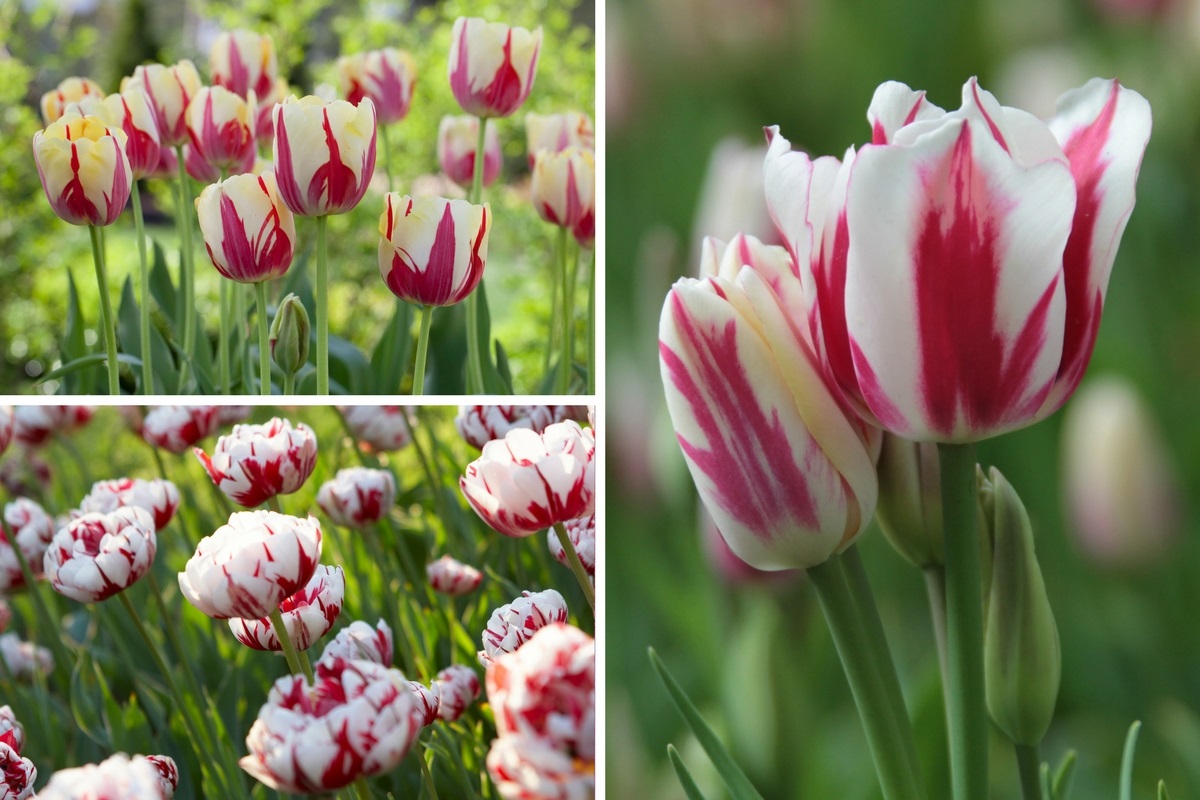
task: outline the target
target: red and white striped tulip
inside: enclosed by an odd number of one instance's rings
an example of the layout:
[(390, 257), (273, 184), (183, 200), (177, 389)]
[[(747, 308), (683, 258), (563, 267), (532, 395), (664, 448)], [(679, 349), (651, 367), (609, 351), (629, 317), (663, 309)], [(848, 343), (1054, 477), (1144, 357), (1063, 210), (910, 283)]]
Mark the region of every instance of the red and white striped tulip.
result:
[(248, 100), (221, 86), (202, 87), (191, 100), (185, 113), (185, 122), (190, 142), (197, 154), (221, 173), (248, 172), (244, 167), (248, 161), (252, 169), (256, 150), (256, 98), (252, 93)]
[(303, 676), (284, 676), (275, 682), (246, 739), (249, 754), (239, 761), (242, 768), (259, 781), (276, 791), (307, 794), (332, 792), (347, 786), (360, 777), (368, 777), (391, 770), (404, 758), (420, 730), (408, 682), (399, 671), (366, 661), (328, 658), (316, 664), (314, 685), (309, 686)]
[(11, 592), (25, 587), (26, 583), (16, 554), (13, 549), (14, 545), (19, 548), (35, 578), (42, 573), (44, 555), (55, 534), (55, 523), (51, 516), (36, 502), (28, 498), (20, 497), (4, 506), (4, 525), (0, 532), (0, 592)]
[(376, 156), (376, 114), (374, 105), (368, 98), (355, 105), (339, 100), (327, 101), (315, 96), (300, 98), (291, 95), (274, 107), (274, 164), (281, 197), (294, 213), (301, 216), (319, 216), (347, 213), (362, 200), (374, 172)]
[(4, 742), (19, 752), (24, 748), (25, 740), (25, 734), (23, 726), (19, 722), (10, 705), (2, 705), (0, 709), (0, 742)]
[(46, 579), (58, 593), (82, 603), (100, 602), (126, 589), (142, 577), (152, 566), (157, 547), (154, 516), (143, 507), (125, 506), (108, 513), (88, 513), (70, 521), (56, 533), (45, 551), (44, 564)]
[(161, 156), (161, 142), (156, 115), (148, 95), (139, 87), (131, 87), (120, 93), (109, 95), (98, 101), (99, 113), (88, 111), (102, 117), (110, 126), (122, 129), (126, 133), (125, 152), (134, 180), (149, 177), (157, 171)]
[(436, 680), (430, 688), (416, 681), (408, 681), (414, 702), (413, 716), (422, 728), (430, 725), (439, 719), (438, 713), (440, 706), (440, 687)]
[(338, 58), (337, 65), (341, 93), (349, 103), (356, 105), (364, 98), (369, 98), (373, 101), (380, 124), (389, 124), (402, 120), (409, 111), (417, 72), (415, 60), (406, 52), (391, 47)]
[(12, 407), (0, 405), (0, 454), (6, 451), (14, 436), (14, 415)]
[(95, 513), (109, 513), (121, 507), (133, 506), (145, 509), (153, 516), (156, 532), (161, 531), (172, 519), (180, 503), (180, 495), (175, 485), (168, 480), (158, 479), (149, 480), (121, 478), (96, 482), (80, 504), (79, 510), (82, 514)]
[(393, 474), (388, 470), (353, 467), (339, 470), (334, 479), (325, 482), (318, 491), (317, 503), (336, 525), (352, 528), (363, 528), (381, 521), (395, 504), (396, 489)]
[(468, 594), (476, 590), (481, 584), (483, 577), (482, 572), (470, 565), (460, 562), (448, 555), (442, 557), (426, 565), (427, 578), (431, 586), (435, 591), (452, 596), (460, 596)]
[(216, 37), (209, 51), (209, 69), (212, 83), (227, 89), (244, 98), (248, 98), (251, 92), (261, 98), (270, 93), (278, 76), (277, 58), (272, 37), (268, 34), (261, 35), (252, 31), (239, 29), (231, 32), (223, 32)]
[(550, 152), (559, 152), (571, 146), (594, 151), (595, 145), (595, 135), (592, 120), (587, 114), (577, 111), (567, 111), (559, 113), (544, 115), (530, 112), (525, 115), (525, 124), (527, 144), (527, 156), (530, 169), (534, 167), (538, 151), (544, 149)]
[(972, 442), (1029, 425), (1058, 410), (1078, 385), (1094, 347), (1107, 285), (1120, 237), (1133, 207), (1136, 178), (1151, 128), (1150, 108), (1144, 98), (1113, 80), (1096, 79), (1060, 98), (1058, 114), (1046, 124), (1019, 109), (1003, 107), (973, 79), (964, 86), (962, 109), (947, 113), (901, 83), (880, 85), (871, 104), (872, 142), (839, 162), (832, 157), (809, 161), (772, 128), (765, 169), (767, 198), (774, 220), (814, 296), (807, 322), (822, 362), (850, 401), (865, 418), (904, 438), (940, 442)]
[(46, 443), (56, 434), (63, 434), (79, 428), (86, 424), (95, 412), (90, 406), (58, 406), (47, 405), (43, 406), (12, 406), (13, 435), (18, 443), (27, 447), (39, 447)]
[(161, 142), (164, 147), (174, 147), (186, 144), (189, 138), (185, 116), (190, 103), (203, 86), (193, 62), (185, 59), (172, 66), (159, 64), (141, 65), (135, 69), (133, 76), (122, 81), (121, 88), (122, 93), (135, 85), (141, 87), (149, 97), (155, 112)]
[(29, 759), (21, 756), (18, 748), (0, 740), (0, 800), (25, 800), (33, 795), (34, 785), (37, 778), (37, 769)]
[(461, 302), (475, 289), (482, 277), (486, 264), (491, 218), (490, 204), (476, 205), (464, 200), (425, 196), (415, 198), (393, 192), (386, 195), (386, 207), (379, 221), (380, 240), (378, 253), (381, 276), (391, 292), (405, 301), (424, 306), (447, 306)]
[[(439, 127), (437, 143), (437, 156), (441, 170), (453, 181), (462, 186), (470, 186), (474, 178), (475, 160), (480, 121), (478, 117), (467, 115), (447, 115), (442, 117)], [(488, 126), (485, 135), (482, 186), (489, 186), (500, 176), (502, 164), (502, 153), (498, 133), (495, 126)]]
[(274, 173), (269, 171), (259, 175), (247, 174), (237, 175), (207, 186), (195, 201), (201, 231), (210, 260), (223, 277), (243, 283), (258, 283), (283, 276), (291, 265), (296, 239), (294, 216), (281, 199)]
[(659, 343), (660, 364), (669, 413), (700, 496), (736, 556), (763, 570), (812, 567), (849, 546), (872, 520), (878, 491), (872, 451), (879, 438), (841, 405), (837, 394), (829, 388), (805, 333), (794, 324), (805, 306), (800, 280), (793, 274), (788, 254), (782, 248), (765, 246), (751, 237), (739, 237), (728, 246), (712, 241), (706, 243), (705, 269), (711, 277), (679, 280), (668, 295), (660, 320)]
[(47, 126), (58, 120), (64, 113), (68, 105), (90, 99), (100, 99), (104, 97), (104, 93), (100, 86), (89, 78), (71, 76), (60, 82), (56, 89), (45, 93), (41, 98), (40, 105), (43, 122)]
[(218, 425), (218, 406), (155, 406), (145, 416), (142, 422), (142, 437), (147, 443), (178, 455), (183, 453), (198, 442), (215, 432)]
[[(125, 800), (132, 797), (141, 800), (172, 800), (177, 787), (178, 772), (171, 758), (164, 756), (147, 757), (138, 755), (132, 758), (119, 752), (100, 763), (55, 771), (47, 785), (37, 793), (38, 800)], [(165, 764), (169, 764), (169, 769), (164, 771)]]
[(501, 800), (592, 800), (595, 795), (595, 775), (594, 764), (583, 764), (569, 752), (564, 752), (542, 737), (516, 734), (503, 736), (493, 740), (486, 759), (487, 768)]
[(19, 679), (31, 679), (36, 675), (48, 675), (54, 670), (54, 660), (50, 650), (30, 642), (22, 641), (17, 633), (0, 634), (0, 657), (13, 677)]
[(539, 433), (555, 421), (564, 421), (567, 417), (557, 418), (554, 406), (536, 405), (473, 405), (460, 407), (455, 419), (456, 428), (465, 441), (479, 451), (490, 441), (503, 438), (511, 430), (523, 428)]
[(313, 516), (303, 519), (269, 511), (235, 512), (230, 517), (228, 523), (200, 541), (194, 554), (178, 577), (180, 588), (185, 598), (204, 614), (217, 619), (266, 617), (286, 599), (305, 587), (316, 572), (322, 549), (322, 533), (318, 522)]
[(409, 445), (411, 441), (409, 426), (416, 424), (407, 420), (408, 408), (401, 406), (338, 406), (339, 410), (352, 434), (360, 443), (368, 444), (374, 450), (388, 452), (399, 450)]
[[(585, 570), (594, 582), (596, 559), (596, 544), (595, 513), (564, 523), (564, 528)], [(548, 530), (548, 544), (551, 555), (562, 565), (570, 567), (566, 553), (555, 531)]]
[(267, 148), (271, 147), (274, 137), (274, 108), (277, 103), (281, 103), (292, 92), (286, 80), (280, 78), (275, 80), (268, 92), (264, 95), (260, 94), (256, 95), (258, 103), (255, 112), (255, 128), (258, 145)]
[(293, 427), (289, 421), (274, 417), (270, 422), (259, 425), (241, 424), (234, 427), (231, 433), (220, 437), (211, 457), (198, 448), (193, 450), (216, 486), (233, 501), (244, 507), (255, 507), (278, 495), (293, 493), (301, 487), (311, 474), (315, 465), (317, 443), (313, 431), (303, 423)]
[(595, 236), (595, 159), (593, 151), (577, 147), (570, 147), (557, 152), (541, 150), (536, 153), (531, 182), (531, 199), (540, 216), (549, 223), (569, 229), (583, 247), (592, 247)]
[(481, 683), (474, 669), (465, 665), (458, 664), (450, 666), (438, 672), (437, 676), (433, 684), (435, 693), (439, 696), (438, 716), (442, 721), (452, 722), (460, 718), (467, 708), (481, 693)]
[(179, 774), (177, 765), (171, 757), (163, 755), (150, 755), (146, 756), (135, 756), (134, 761), (143, 758), (155, 767), (158, 772), (160, 783), (160, 787), (163, 791), (165, 798), (172, 798), (175, 791), (178, 787), (179, 781)]
[(516, 111), (527, 99), (533, 87), (543, 31), (540, 27), (532, 32), (520, 27), (511, 27), (502, 23), (490, 23), (481, 18), (459, 17), (454, 23), (448, 64), (451, 89), (461, 108), (469, 114), (482, 118), (507, 117)]
[(130, 197), (132, 172), (125, 150), (127, 136), (121, 128), (108, 126), (98, 117), (72, 114), (65, 115), (34, 135), (33, 150), (41, 183), (52, 208), (59, 217), (70, 224), (108, 226), (117, 220)]
[(548, 625), (568, 622), (568, 610), (565, 600), (557, 591), (551, 589), (535, 593), (525, 591), (512, 602), (496, 609), (492, 613), (482, 637), (483, 650), (477, 653), (480, 664), (486, 668), (490, 667), (494, 661), (503, 655), (514, 652), (527, 642), (537, 631)]
[(549, 425), (541, 434), (525, 429), (510, 430), (503, 439), (486, 443), (479, 458), (469, 464), (460, 480), (460, 488), (476, 513), (492, 528), (505, 535), (519, 538), (532, 535), (551, 526), (592, 513), (595, 507), (595, 442), (591, 429), (582, 429), (573, 420)]
[(348, 660), (366, 660), (389, 668), (393, 664), (394, 645), (393, 634), (386, 622), (380, 619), (374, 628), (364, 621), (355, 621), (340, 631), (325, 647), (321, 655), (321, 661), (331, 658), (340, 658)]
[[(331, 630), (342, 608), (345, 592), (345, 577), (341, 566), (318, 565), (312, 577), (304, 588), (282, 601), (278, 609), (291, 642), (298, 651), (306, 650)], [(254, 649), (279, 652), (282, 646), (270, 618), (266, 616), (258, 618), (230, 618), (228, 624), (238, 641)]]

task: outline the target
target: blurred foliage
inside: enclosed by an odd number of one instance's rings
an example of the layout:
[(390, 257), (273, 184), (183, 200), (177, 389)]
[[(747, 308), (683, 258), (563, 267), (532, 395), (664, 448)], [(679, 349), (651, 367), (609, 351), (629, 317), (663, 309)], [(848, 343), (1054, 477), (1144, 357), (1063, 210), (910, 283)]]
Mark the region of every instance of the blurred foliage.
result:
[[(502, 181), (483, 191), (497, 221), (490, 235), (486, 280), (494, 340), (499, 338), (508, 354), (516, 392), (537, 392), (542, 378), (542, 354), (549, 323), (550, 265), (554, 256), (554, 229), (540, 220), (529, 201), (523, 114), (580, 108), (594, 115), (594, 5), (588, 0), (495, 0), (483, 6), (458, 0), (429, 4), (318, 0), (146, 4), (141, 0), (87, 4), (0, 0), (0, 269), (0, 387), (31, 391), (30, 381), (62, 363), (59, 344), (68, 310), (67, 273), (73, 272), (86, 324), (98, 324), (98, 300), (87, 234), (56, 219), (43, 196), (28, 141), (40, 125), (39, 96), (69, 75), (93, 75), (107, 92), (117, 90), (116, 75), (156, 52), (167, 63), (190, 57), (206, 79), (209, 43), (222, 30), (247, 28), (273, 35), (281, 71), (298, 91), (337, 95), (336, 57), (385, 45), (408, 49), (417, 61), (418, 77), (410, 115), (387, 131), (392, 146), (391, 165), (396, 191), (465, 196), (465, 191), (437, 176), (436, 135), (442, 115), (461, 113), (448, 87), (447, 60), (452, 22), (460, 15), (476, 15), (530, 27), (543, 26), (544, 37), (534, 89), (527, 103), (510, 118), (496, 121), (506, 157)], [(331, 280), (330, 329), (370, 357), (394, 312), (395, 300), (378, 277), (378, 218), (383, 209), (387, 165), (381, 141), (373, 187), (356, 210), (329, 220)], [(437, 311), (428, 374), (442, 393), (458, 393), (463, 340), (454, 324), (462, 310)], [(149, 234), (163, 245), (172, 274), (177, 274), (179, 253), (172, 183), (147, 180), (143, 193)], [(123, 219), (107, 230), (110, 285), (115, 305), (124, 276), (136, 275), (137, 255), (131, 219)], [(205, 257), (196, 232), (197, 306), (208, 337), (216, 337), (219, 276)], [(297, 220), (298, 250), (292, 272), (310, 261), (315, 243), (315, 223)], [(586, 309), (586, 282), (581, 280), (575, 307)], [(110, 48), (97, 45), (112, 35), (122, 45)], [(101, 348), (93, 328), (86, 335), (89, 346)], [(98, 367), (84, 384), (100, 387)], [(47, 382), (40, 391), (60, 389), (58, 382)], [(409, 391), (408, 381), (389, 391)], [(193, 182), (192, 198), (203, 188)]]
[[(664, 750), (673, 741), (709, 799), (724, 792), (648, 665), (646, 647), (654, 646), (766, 797), (865, 799), (879, 796), (863, 734), (825, 624), (801, 577), (737, 587), (717, 578), (701, 545), (695, 493), (663, 406), (655, 343), (659, 308), (674, 278), (695, 272), (693, 220), (710, 152), (727, 135), (759, 145), (764, 125), (780, 124), (784, 136), (818, 156), (870, 140), (865, 111), (876, 85), (891, 78), (928, 91), (932, 102), (956, 109), (962, 83), (973, 74), (1005, 104), (1020, 106), (1083, 84), (1092, 75), (1116, 76), (1149, 99), (1156, 119), (1138, 185), (1138, 201), (1116, 260), (1091, 373), (1123, 373), (1149, 398), (1180, 474), (1190, 513), (1170, 555), (1149, 569), (1106, 570), (1089, 561), (1073, 539), (1060, 496), (1059, 417), (980, 446), (980, 460), (1000, 467), (1024, 499), (1035, 527), (1036, 546), (1063, 644), (1063, 679), (1057, 712), (1041, 754), (1053, 767), (1070, 747), (1079, 751), (1074, 798), (1115, 796), (1123, 739), (1132, 719), (1144, 721), (1135, 770), (1135, 797), (1150, 797), (1160, 777), (1173, 796), (1200, 796), (1200, 638), (1193, 618), (1200, 601), (1200, 459), (1200, 419), (1195, 410), (1200, 391), (1200, 283), (1195, 266), (1200, 205), (1200, 104), (1200, 5), (1191, 0), (1158, 3), (1010, 0), (884, 2), (873, 0), (757, 0), (743, 5), (707, 0), (608, 3), (606, 130), (607, 197), (607, 283), (609, 403), (609, 476), (607, 589), (608, 655), (607, 779), (612, 796), (683, 797)], [(872, 527), (860, 543), (894, 650), (934, 799), (949, 795), (940, 682), (922, 577)], [(1012, 750), (997, 735), (993, 740), (993, 797), (1018, 797)]]

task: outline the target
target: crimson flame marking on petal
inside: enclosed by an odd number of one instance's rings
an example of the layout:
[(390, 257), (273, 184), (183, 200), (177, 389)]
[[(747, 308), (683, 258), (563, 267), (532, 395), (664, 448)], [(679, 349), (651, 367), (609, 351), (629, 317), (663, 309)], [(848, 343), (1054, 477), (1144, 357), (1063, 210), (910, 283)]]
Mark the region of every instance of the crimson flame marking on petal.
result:
[(979, 94), (979, 89), (978, 82), (973, 78), (971, 83), (974, 100), (976, 105), (987, 124), (990, 132), (995, 140), (1003, 149), (1007, 153), (1011, 153), (1005, 139), (997, 124), (992, 118), (984, 106)]
[[(340, 147), (331, 125), (327, 109), (322, 109), (322, 117), (328, 158), (323, 165), (316, 170), (308, 186), (307, 195), (308, 204), (314, 207), (333, 209), (347, 209), (351, 206), (358, 187), (355, 181), (353, 170), (342, 161)], [(364, 173), (363, 178), (365, 182), (370, 178)], [(326, 197), (325, 204), (321, 202), (322, 195)]]

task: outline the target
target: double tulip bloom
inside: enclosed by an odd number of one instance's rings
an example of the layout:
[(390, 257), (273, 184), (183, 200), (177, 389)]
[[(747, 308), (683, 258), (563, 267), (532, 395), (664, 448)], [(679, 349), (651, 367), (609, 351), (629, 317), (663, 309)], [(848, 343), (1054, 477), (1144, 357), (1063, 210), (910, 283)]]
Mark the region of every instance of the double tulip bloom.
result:
[(395, 503), (396, 490), (394, 478), (391, 471), (357, 467), (339, 470), (334, 479), (325, 482), (318, 491), (317, 503), (329, 518), (337, 525), (358, 529), (377, 523), (387, 515)]
[(348, 428), (356, 439), (371, 446), (374, 450), (388, 452), (399, 450), (409, 445), (411, 441), (409, 429), (410, 424), (406, 417), (409, 412), (408, 407), (396, 406), (340, 406), (339, 409)]
[[(303, 589), (284, 599), (278, 608), (289, 638), (298, 651), (307, 650), (331, 629), (340, 613), (345, 593), (345, 576), (341, 567), (318, 565), (312, 577)], [(279, 652), (283, 647), (269, 617), (251, 618), (229, 618), (229, 627), (239, 642), (254, 649)]]
[(435, 591), (452, 596), (460, 596), (468, 594), (476, 590), (482, 582), (483, 574), (477, 569), (467, 564), (460, 562), (448, 555), (442, 557), (426, 565), (426, 572), (430, 585)]
[(481, 450), (490, 441), (503, 438), (511, 430), (523, 428), (539, 433), (556, 420), (554, 407), (541, 405), (474, 405), (460, 407), (455, 419), (456, 428), (464, 440), (475, 449)]
[(595, 235), (595, 157), (591, 150), (578, 147), (569, 147), (560, 151), (539, 150), (536, 154), (531, 183), (531, 194), (533, 203), (540, 216), (547, 222), (570, 230), (580, 244), (585, 247), (593, 247)]
[(291, 494), (300, 488), (311, 474), (315, 465), (317, 442), (311, 429), (302, 423), (295, 427), (285, 420), (274, 418), (263, 425), (236, 425), (231, 433), (220, 437), (211, 457), (198, 448), (193, 450), (216, 486), (233, 501), (247, 508), (259, 505), (280, 494)]
[(399, 298), (421, 306), (446, 306), (461, 302), (475, 289), (482, 277), (486, 262), (491, 219), (490, 206), (435, 197), (409, 197), (392, 192), (386, 196), (386, 208), (379, 221), (379, 262), (381, 275), (389, 289)]
[(156, 532), (162, 530), (172, 519), (180, 503), (180, 495), (175, 485), (170, 481), (159, 479), (150, 480), (122, 478), (96, 482), (90, 492), (81, 502), (79, 510), (82, 514), (97, 513), (109, 513), (126, 506), (139, 507), (149, 512), (153, 518)]
[[(473, 180), (480, 121), (477, 117), (466, 115), (448, 115), (442, 117), (439, 127), (437, 143), (437, 155), (440, 168), (454, 182), (462, 186), (469, 186)], [(489, 126), (485, 132), (482, 184), (488, 187), (500, 176), (502, 163), (502, 153), (498, 134), (494, 126)]]
[[(595, 513), (564, 523), (564, 528), (585, 570), (594, 581), (596, 561), (596, 532)], [(548, 533), (548, 544), (551, 555), (563, 566), (570, 566), (565, 550), (555, 531), (551, 530)]]
[(26, 583), (14, 547), (18, 547), (35, 578), (42, 570), (44, 554), (54, 536), (55, 528), (53, 520), (37, 502), (26, 498), (19, 498), (3, 507), (4, 525), (0, 533), (0, 591), (8, 592), (25, 587)]
[(321, 656), (322, 661), (332, 657), (348, 660), (365, 660), (387, 667), (392, 666), (394, 649), (393, 633), (385, 621), (379, 620), (374, 628), (364, 621), (355, 621), (340, 631), (325, 647)]
[(481, 665), (488, 669), (501, 655), (514, 652), (527, 642), (538, 630), (548, 625), (568, 622), (568, 609), (562, 595), (553, 589), (535, 593), (523, 591), (521, 596), (510, 603), (494, 610), (482, 635), (483, 650), (478, 652), (478, 658)]
[(214, 432), (219, 424), (218, 418), (219, 406), (157, 406), (150, 410), (143, 419), (141, 433), (143, 439), (150, 445), (167, 450), (177, 455), (184, 453), (191, 447)]
[(468, 113), (481, 118), (507, 117), (517, 110), (527, 98), (533, 86), (542, 37), (541, 27), (532, 32), (523, 28), (488, 22), (484, 19), (459, 17), (454, 24), (449, 59), (449, 75), (452, 92), (461, 107)]
[(58, 593), (82, 603), (100, 602), (124, 590), (141, 578), (152, 566), (157, 547), (154, 516), (143, 507), (125, 506), (108, 513), (87, 513), (69, 522), (57, 532), (45, 551), (44, 564), (46, 578)]
[(282, 200), (274, 173), (268, 171), (260, 175), (242, 174), (207, 186), (195, 202), (201, 230), (210, 259), (220, 274), (229, 279), (243, 283), (256, 283), (282, 277), (291, 265), (296, 239), (294, 215)]
[(370, 98), (374, 103), (379, 121), (384, 124), (398, 122), (406, 116), (410, 107), (416, 76), (416, 65), (409, 53), (393, 48), (384, 49), (346, 56), (339, 58), (337, 64), (341, 92), (349, 103), (356, 105), (364, 98)]
[(356, 105), (343, 101), (326, 101), (314, 96), (299, 98), (291, 95), (274, 107), (274, 165), (280, 193), (286, 205), (296, 214), (302, 216), (321, 216), (344, 213), (354, 208), (362, 200), (374, 171), (376, 156), (376, 113), (374, 103), (365, 98)]
[(481, 685), (475, 670), (468, 666), (459, 664), (450, 666), (438, 672), (432, 688), (439, 700), (437, 716), (444, 722), (452, 722), (460, 718), (469, 706), (480, 694)]
[(56, 771), (37, 797), (46, 800), (76, 800), (80, 798), (139, 798), (143, 800), (172, 800), (178, 785), (178, 770), (173, 760), (166, 756), (136, 756), (132, 758), (119, 752), (100, 763)]
[(116, 221), (129, 199), (133, 174), (125, 149), (128, 137), (121, 128), (108, 126), (98, 117), (67, 114), (34, 135), (33, 148), (40, 179), (51, 206), (59, 217), (71, 224), (106, 226)]

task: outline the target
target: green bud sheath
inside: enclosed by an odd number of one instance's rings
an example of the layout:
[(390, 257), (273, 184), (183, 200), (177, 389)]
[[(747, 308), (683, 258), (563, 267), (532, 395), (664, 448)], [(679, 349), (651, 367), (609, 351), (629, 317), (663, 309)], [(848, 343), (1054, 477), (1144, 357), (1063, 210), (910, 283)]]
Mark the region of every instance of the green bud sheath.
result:
[(940, 487), (940, 470), (936, 444), (911, 442), (885, 432), (877, 468), (879, 480), (879, 496), (876, 513), (885, 537), (902, 556), (917, 567), (922, 568), (944, 564), (943, 526)]
[(989, 712), (994, 723), (1018, 745), (1035, 746), (1041, 741), (1052, 719), (1061, 676), (1061, 654), (1058, 633), (1034, 550), (1031, 523), (1016, 491), (994, 467), (989, 473), (990, 503), (981, 502), (981, 512), (991, 505), (987, 530), (993, 545), (991, 581), (986, 613), (984, 646), (986, 695)]
[(297, 296), (290, 293), (281, 302), (271, 327), (270, 336), (271, 355), (275, 363), (288, 375), (295, 375), (307, 361), (311, 328), (307, 312)]

